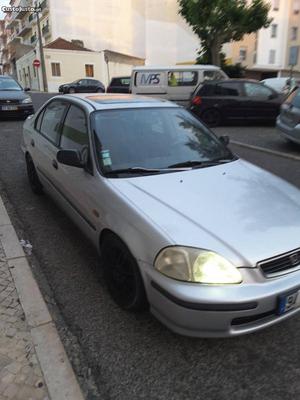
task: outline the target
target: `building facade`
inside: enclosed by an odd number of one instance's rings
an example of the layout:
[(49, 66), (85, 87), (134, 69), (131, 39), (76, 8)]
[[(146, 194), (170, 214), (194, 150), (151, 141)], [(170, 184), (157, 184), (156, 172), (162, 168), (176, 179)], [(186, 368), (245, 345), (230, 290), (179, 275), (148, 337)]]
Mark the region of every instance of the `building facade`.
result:
[[(128, 67), (129, 58), (140, 66), (140, 60), (147, 64), (173, 65), (188, 60), (195, 60), (199, 45), (199, 41), (192, 31), (178, 14), (178, 5), (177, 0), (89, 0), (82, 1), (66, 0), (41, 0), (38, 5), (41, 9), (40, 18), (43, 46), (47, 50), (47, 45), (59, 38), (78, 43), (94, 52), (109, 55), (114, 58), (110, 65), (105, 64), (100, 60), (101, 67), (100, 72), (95, 78), (102, 79), (106, 85), (111, 73), (123, 75), (126, 70), (129, 74), (133, 64)], [(23, 83), (34, 82), (33, 88), (38, 87), (37, 79), (42, 80), (40, 69), (36, 71), (32, 65), (32, 60), (40, 57), (36, 14), (20, 10), (6, 13), (4, 30), (8, 33), (6, 45), (8, 56), (9, 67), (5, 72), (17, 76)], [(35, 0), (10, 0), (10, 6), (21, 7), (34, 6)], [(75, 73), (69, 60), (62, 69), (66, 72), (63, 78), (68, 82)], [(46, 61), (47, 74), (51, 72), (51, 68)], [(61, 62), (65, 64), (66, 60), (62, 55)], [(125, 62), (115, 62), (116, 57)], [(74, 62), (78, 60), (73, 52)]]
[(300, 77), (300, 0), (267, 0), (270, 4), (270, 10), (269, 15), (272, 19), (271, 25), (268, 28), (259, 30), (256, 34), (246, 35), (241, 42), (233, 42), (224, 46), (225, 53), (229, 62), (234, 64), (239, 62), (247, 68), (247, 76), (256, 79), (262, 79), (279, 76), (289, 76), (292, 68), (294, 77)]

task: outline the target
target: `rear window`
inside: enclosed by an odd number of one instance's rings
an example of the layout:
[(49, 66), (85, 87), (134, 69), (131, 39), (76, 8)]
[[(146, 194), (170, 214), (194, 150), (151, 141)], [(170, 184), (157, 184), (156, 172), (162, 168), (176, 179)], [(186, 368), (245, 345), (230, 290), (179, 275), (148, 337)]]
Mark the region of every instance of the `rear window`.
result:
[(129, 86), (130, 84), (130, 78), (113, 78), (111, 82), (110, 86)]
[(223, 82), (225, 83), (213, 84), (204, 84), (199, 91), (198, 94), (202, 96), (237, 96), (241, 95), (240, 84), (236, 83), (231, 83)]
[(215, 80), (223, 80), (227, 77), (226, 74), (219, 70), (205, 70), (207, 71), (203, 71), (203, 77), (204, 81)]

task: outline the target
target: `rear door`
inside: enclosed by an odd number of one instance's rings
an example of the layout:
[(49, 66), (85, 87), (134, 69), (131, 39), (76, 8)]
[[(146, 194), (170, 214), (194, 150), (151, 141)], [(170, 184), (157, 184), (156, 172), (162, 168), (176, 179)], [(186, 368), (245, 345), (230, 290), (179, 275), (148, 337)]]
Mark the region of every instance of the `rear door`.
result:
[(262, 84), (253, 82), (244, 82), (244, 88), (246, 97), (245, 118), (254, 120), (261, 119), (265, 120), (269, 119), (274, 120), (279, 113), (280, 105), (280, 101), (278, 93), (277, 93), (270, 88)]
[(77, 91), (80, 93), (85, 93), (89, 92), (90, 88), (88, 84), (88, 80), (87, 79), (83, 79), (81, 80), (80, 80), (77, 87)]
[(190, 100), (192, 94), (199, 80), (200, 72), (191, 70), (181, 71), (171, 70), (173, 71), (168, 71), (168, 87), (167, 91), (168, 93), (167, 98), (172, 101), (184, 106), (187, 106)]

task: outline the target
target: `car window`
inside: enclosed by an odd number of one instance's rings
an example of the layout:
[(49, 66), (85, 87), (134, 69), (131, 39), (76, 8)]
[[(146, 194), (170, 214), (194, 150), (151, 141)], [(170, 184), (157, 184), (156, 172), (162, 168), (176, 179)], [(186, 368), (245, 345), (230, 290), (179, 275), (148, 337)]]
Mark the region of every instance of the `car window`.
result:
[(83, 79), (78, 82), (80, 85), (87, 85), (88, 83), (86, 79)]
[(20, 85), (13, 79), (9, 78), (0, 78), (0, 91), (21, 91), (22, 89)]
[(215, 86), (215, 93), (216, 95), (229, 96), (238, 96), (241, 94), (240, 85), (239, 83), (235, 82), (223, 82), (225, 83), (220, 83), (216, 85)]
[(216, 70), (205, 70), (207, 71), (203, 71), (203, 77), (204, 81), (211, 80), (223, 80), (226, 76), (222, 71)]
[(215, 90), (216, 85), (208, 83), (206, 84), (201, 85), (197, 93), (197, 95), (204, 96), (214, 96), (215, 94), (216, 88)]
[(44, 108), (41, 113), (38, 116), (36, 120), (35, 126), (36, 130), (40, 131), (41, 129), (41, 125), (43, 117), (45, 110)]
[(64, 102), (57, 100), (51, 102), (45, 109), (44, 114), (41, 125), (40, 132), (46, 137), (54, 144), (58, 144), (59, 140), (59, 136), (61, 125), (62, 119), (68, 105)]
[(104, 173), (111, 170), (122, 168), (140, 167), (149, 168), (166, 168), (171, 165), (189, 160), (206, 161), (230, 157), (230, 153), (210, 132), (207, 128), (198, 121), (194, 116), (184, 109), (175, 108), (157, 108), (110, 110), (98, 111), (92, 114), (94, 132), (95, 132), (96, 153), (100, 167)]
[(292, 100), (291, 103), (294, 107), (300, 108), (300, 90), (297, 90), (295, 93), (295, 95)]
[(93, 86), (97, 86), (99, 83), (99, 81), (94, 80), (90, 79), (88, 81), (87, 79), (87, 84)]
[(168, 73), (168, 86), (194, 86), (197, 84), (198, 80), (198, 72), (196, 71), (173, 71)]
[(86, 117), (84, 111), (78, 107), (71, 105), (66, 116), (63, 126), (62, 131), (60, 145), (61, 148), (67, 150), (78, 150), (81, 152), (87, 148), (89, 142), (88, 135), (88, 131)]
[(267, 87), (266, 86), (253, 83), (246, 82), (244, 85), (245, 85), (245, 91), (247, 96), (250, 97), (259, 97), (264, 99), (268, 99), (270, 95), (272, 95), (273, 92)]
[(110, 86), (129, 86), (130, 84), (130, 78), (113, 78), (110, 84)]

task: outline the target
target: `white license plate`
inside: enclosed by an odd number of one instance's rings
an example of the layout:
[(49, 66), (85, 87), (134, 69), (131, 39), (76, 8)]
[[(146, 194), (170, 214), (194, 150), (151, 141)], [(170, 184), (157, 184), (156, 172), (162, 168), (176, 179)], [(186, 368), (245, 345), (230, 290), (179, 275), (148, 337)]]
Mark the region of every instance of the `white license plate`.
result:
[(279, 296), (278, 310), (278, 314), (281, 315), (293, 309), (299, 308), (300, 306), (300, 290), (297, 290), (292, 292)]
[(18, 110), (18, 107), (16, 106), (2, 106), (2, 111), (13, 111)]

